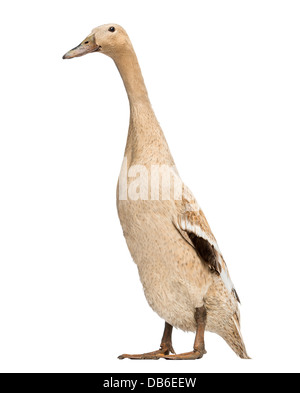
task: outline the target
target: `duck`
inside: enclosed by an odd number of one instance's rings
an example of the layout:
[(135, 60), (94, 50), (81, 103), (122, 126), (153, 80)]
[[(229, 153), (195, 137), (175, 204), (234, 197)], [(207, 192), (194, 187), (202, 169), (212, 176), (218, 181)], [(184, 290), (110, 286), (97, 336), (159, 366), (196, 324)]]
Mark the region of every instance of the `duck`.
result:
[[(249, 359), (241, 332), (240, 324), (239, 297), (230, 277), (228, 268), (206, 218), (192, 193), (181, 179), (163, 132), (152, 107), (137, 57), (130, 39), (124, 28), (117, 24), (111, 23), (94, 28), (88, 36), (77, 46), (66, 53), (62, 59), (71, 59), (95, 52), (107, 55), (113, 60), (122, 78), (129, 101), (130, 119), (127, 139), (123, 161), (117, 187), (117, 209), (124, 236), (132, 258), (136, 265), (148, 304), (164, 321), (164, 329), (159, 350), (137, 354), (121, 354), (118, 359), (148, 359), (191, 360), (200, 359), (206, 354), (205, 341), (205, 331), (213, 332), (222, 337), (233, 351), (242, 359)], [(196, 333), (192, 351), (176, 354), (173, 348), (172, 338), (173, 328)]]

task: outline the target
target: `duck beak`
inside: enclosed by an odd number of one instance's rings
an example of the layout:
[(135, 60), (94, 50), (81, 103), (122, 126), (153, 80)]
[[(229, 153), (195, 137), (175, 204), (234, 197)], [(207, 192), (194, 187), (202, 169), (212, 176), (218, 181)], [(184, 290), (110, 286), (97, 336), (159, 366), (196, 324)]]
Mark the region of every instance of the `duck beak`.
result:
[(79, 57), (99, 50), (101, 48), (95, 43), (95, 39), (94, 35), (90, 35), (92, 36), (89, 36), (84, 40), (76, 47), (67, 52), (63, 57), (63, 59), (70, 59), (75, 57)]

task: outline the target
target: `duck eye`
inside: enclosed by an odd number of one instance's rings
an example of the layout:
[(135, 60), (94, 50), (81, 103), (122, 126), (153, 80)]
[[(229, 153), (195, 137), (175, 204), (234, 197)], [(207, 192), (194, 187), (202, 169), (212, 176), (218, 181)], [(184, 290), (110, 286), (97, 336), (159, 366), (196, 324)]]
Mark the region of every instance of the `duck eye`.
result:
[(115, 30), (115, 26), (114, 28), (113, 26), (109, 28), (110, 33), (111, 32), (114, 32)]

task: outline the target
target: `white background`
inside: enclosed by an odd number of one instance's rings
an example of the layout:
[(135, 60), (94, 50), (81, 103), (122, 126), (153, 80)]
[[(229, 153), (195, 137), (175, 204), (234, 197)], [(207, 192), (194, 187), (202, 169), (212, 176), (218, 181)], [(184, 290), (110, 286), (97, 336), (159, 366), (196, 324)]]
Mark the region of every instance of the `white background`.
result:
[[(0, 12), (1, 47), (0, 226), (0, 371), (31, 372), (298, 372), (300, 343), (299, 308), (299, 213), (300, 51), (300, 5), (298, 1), (174, 1), (29, 1), (2, 2)], [(97, 53), (68, 61), (60, 59), (64, 53), (78, 44), (98, 25), (112, 22), (119, 23), (127, 29), (137, 53), (153, 106), (164, 131), (182, 178), (193, 192), (206, 215), (222, 250), (241, 300), (242, 330), (251, 361), (241, 361), (220, 337), (206, 333), (207, 354), (202, 360), (191, 362), (143, 361), (117, 360), (120, 353), (137, 353), (158, 349), (163, 329), (163, 322), (147, 305), (135, 266), (126, 247), (115, 206), (115, 191), (125, 145), (129, 114), (127, 98), (121, 79), (111, 59)], [(192, 350), (194, 335), (175, 330), (173, 340), (175, 350), (179, 352)]]

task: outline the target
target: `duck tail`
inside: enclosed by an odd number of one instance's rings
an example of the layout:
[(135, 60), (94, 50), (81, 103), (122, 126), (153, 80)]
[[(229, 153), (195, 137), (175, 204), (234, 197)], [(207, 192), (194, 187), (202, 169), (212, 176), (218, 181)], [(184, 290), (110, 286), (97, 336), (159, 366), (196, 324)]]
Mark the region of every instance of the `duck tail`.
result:
[(251, 359), (248, 355), (246, 349), (242, 336), (240, 328), (240, 324), (238, 315), (234, 314), (231, 319), (228, 325), (226, 330), (222, 332), (221, 336), (238, 356), (243, 359)]

